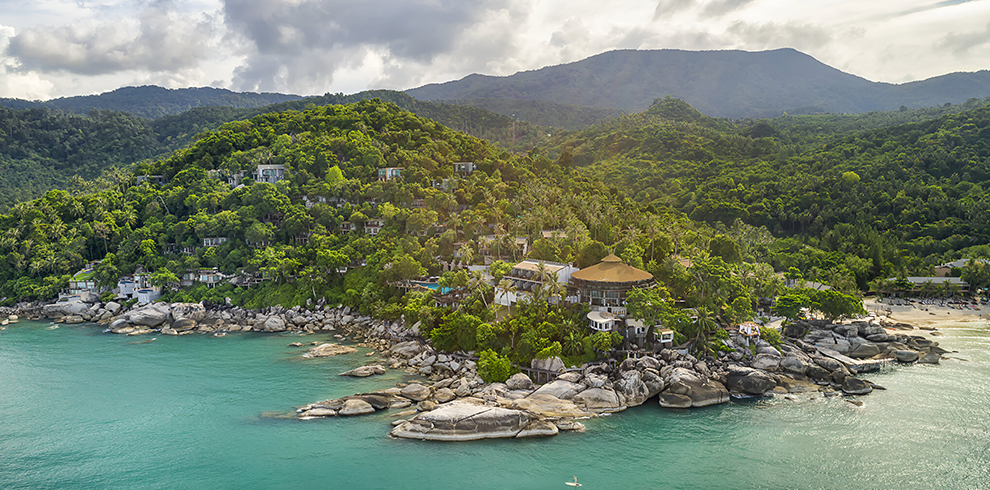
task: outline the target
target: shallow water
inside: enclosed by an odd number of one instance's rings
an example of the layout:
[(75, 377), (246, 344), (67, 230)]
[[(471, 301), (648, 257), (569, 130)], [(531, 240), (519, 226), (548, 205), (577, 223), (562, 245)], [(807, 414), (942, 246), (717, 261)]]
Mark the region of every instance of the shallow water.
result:
[(222, 338), (194, 335), (179, 337), (129, 337), (102, 333), (98, 326), (65, 326), (47, 331), (48, 323), (22, 322), (0, 333), (0, 488), (406, 488), (559, 488), (575, 475), (588, 488), (887, 488), (912, 485), (921, 488), (990, 488), (990, 386), (990, 333), (986, 324), (971, 324), (944, 330), (941, 346), (960, 353), (936, 366), (899, 366), (867, 377), (889, 389), (858, 398), (865, 406), (857, 408), (843, 399), (804, 395), (738, 402), (690, 411), (663, 410), (652, 401), (644, 406), (587, 422), (588, 432), (543, 439), (484, 441), (453, 444), (389, 439), (390, 414), (304, 421), (261, 416), (270, 412), (288, 413), (301, 404), (386, 387), (404, 378), (399, 372), (365, 379), (342, 378), (335, 374), (366, 363), (364, 352), (327, 359), (300, 360), (302, 349), (285, 346), (292, 341), (326, 340), (327, 335), (302, 337), (235, 333)]

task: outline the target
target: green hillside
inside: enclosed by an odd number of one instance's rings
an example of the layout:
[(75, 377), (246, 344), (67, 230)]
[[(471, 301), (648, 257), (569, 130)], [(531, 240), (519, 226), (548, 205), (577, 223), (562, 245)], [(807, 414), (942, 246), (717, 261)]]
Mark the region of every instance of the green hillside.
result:
[(76, 175), (85, 179), (95, 179), (108, 169), (128, 166), (145, 159), (161, 156), (188, 145), (198, 134), (215, 129), (224, 123), (249, 118), (259, 114), (354, 102), (374, 98), (393, 102), (408, 110), (479, 137), (494, 141), (510, 149), (526, 151), (535, 146), (547, 144), (549, 129), (522, 122), (514, 124), (512, 118), (471, 107), (417, 101), (404, 93), (384, 90), (347, 95), (331, 94), (258, 107), (240, 108), (216, 106), (197, 107), (182, 113), (151, 120), (116, 111), (92, 111), (86, 116), (45, 108), (15, 110), (0, 108), (0, 127), (6, 130), (0, 137), (0, 168), (6, 177), (0, 181), (0, 211), (19, 201), (35, 198), (54, 188), (68, 189)]
[(753, 226), (764, 226), (778, 236), (804, 236), (809, 243), (874, 259), (874, 268), (883, 261), (891, 261), (895, 252), (915, 261), (912, 267), (922, 271), (927, 257), (929, 264), (952, 252), (990, 241), (990, 106), (972, 102), (971, 109), (920, 122), (855, 132), (847, 128), (899, 117), (895, 114), (861, 116), (854, 120), (813, 116), (790, 117), (735, 126), (685, 110), (677, 100), (659, 100), (651, 109), (558, 138), (556, 151), (565, 154), (588, 175), (631, 193), (639, 202), (672, 207), (697, 220), (729, 226), (737, 220)]

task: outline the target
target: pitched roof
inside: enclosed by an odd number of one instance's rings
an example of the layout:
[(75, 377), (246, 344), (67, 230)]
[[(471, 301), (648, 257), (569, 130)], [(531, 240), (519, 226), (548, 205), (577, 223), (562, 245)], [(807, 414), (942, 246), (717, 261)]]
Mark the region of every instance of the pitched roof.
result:
[(650, 280), (654, 277), (649, 273), (623, 263), (621, 259), (613, 254), (604, 257), (600, 263), (580, 270), (572, 274), (572, 278), (585, 281), (600, 282), (636, 282)]

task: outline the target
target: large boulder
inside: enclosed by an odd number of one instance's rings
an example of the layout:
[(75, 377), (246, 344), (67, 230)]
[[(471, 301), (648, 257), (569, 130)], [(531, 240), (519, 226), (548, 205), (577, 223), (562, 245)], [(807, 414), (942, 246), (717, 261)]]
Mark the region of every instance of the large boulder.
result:
[(758, 354), (751, 364), (751, 367), (767, 371), (775, 371), (780, 364), (781, 358), (779, 355), (769, 354)]
[(591, 415), (590, 413), (581, 408), (574, 402), (570, 400), (563, 400), (548, 394), (538, 394), (534, 393), (524, 398), (520, 398), (512, 401), (510, 407), (513, 409), (524, 410), (530, 413), (550, 417), (587, 417)]
[(284, 319), (277, 315), (272, 315), (266, 319), (263, 325), (263, 330), (267, 332), (280, 332), (286, 330), (286, 327)]
[(517, 373), (509, 378), (505, 383), (509, 390), (532, 390), (536, 387), (533, 382), (529, 377), (529, 376), (523, 373)]
[(779, 385), (784, 388), (790, 393), (818, 392), (819, 386), (806, 377), (799, 374), (787, 375), (789, 374), (779, 374), (777, 378)]
[(842, 390), (845, 394), (854, 395), (862, 395), (870, 393), (873, 389), (871, 385), (865, 381), (851, 376), (846, 376), (842, 386)]
[(105, 304), (105, 309), (113, 315), (118, 314), (122, 307), (122, 304), (112, 301)]
[(343, 407), (336, 414), (344, 416), (355, 415), (361, 415), (375, 412), (374, 407), (366, 401), (356, 398), (352, 398), (345, 401)]
[(402, 396), (414, 401), (421, 401), (429, 398), (432, 394), (430, 388), (420, 384), (414, 383), (402, 388), (401, 393)]
[(79, 295), (81, 301), (85, 303), (94, 304), (100, 302), (100, 295), (94, 292), (90, 291), (82, 291)]
[(351, 347), (330, 343), (324, 343), (317, 346), (310, 348), (307, 352), (302, 355), (303, 358), (330, 357), (338, 355), (357, 352), (357, 350)]
[(784, 356), (780, 362), (780, 368), (791, 373), (802, 374), (807, 373), (809, 366), (805, 361), (795, 356)]
[(876, 356), (880, 353), (879, 347), (875, 344), (867, 342), (864, 342), (851, 349), (847, 355), (853, 358), (868, 358)]
[(768, 374), (755, 369), (742, 367), (734, 367), (728, 372), (727, 385), (728, 389), (732, 392), (747, 395), (751, 395), (762, 396), (775, 388), (777, 384), (775, 379), (771, 378)]
[(191, 330), (197, 328), (198, 324), (197, 321), (189, 318), (185, 318), (177, 321), (173, 323), (172, 328), (177, 331)]
[(660, 406), (666, 408), (691, 408), (693, 402), (690, 396), (667, 392), (665, 393), (661, 393), (658, 398)]
[(179, 321), (185, 319), (190, 319), (198, 322), (202, 321), (206, 313), (205, 307), (200, 303), (176, 303), (171, 305), (171, 312), (173, 321)]
[(933, 351), (927, 353), (918, 360), (919, 363), (930, 364), (938, 364), (940, 359), (940, 355)]
[(729, 398), (729, 392), (720, 382), (701, 377), (693, 371), (683, 368), (674, 368), (666, 381), (668, 386), (665, 393), (687, 396), (691, 401), (691, 407), (699, 407), (728, 402)]
[(580, 393), (574, 397), (574, 402), (584, 406), (589, 410), (596, 411), (615, 411), (622, 408), (618, 395), (613, 391), (607, 390), (600, 388), (591, 388)]
[(419, 354), (422, 350), (421, 345), (416, 341), (408, 341), (395, 344), (387, 351), (388, 353), (406, 358), (411, 358)]
[(531, 367), (535, 369), (540, 369), (555, 372), (559, 372), (565, 368), (564, 362), (558, 357), (554, 356), (546, 359), (533, 359), (531, 362)]
[(650, 398), (662, 392), (666, 386), (662, 378), (654, 369), (647, 369), (642, 372), (642, 380), (646, 387), (648, 392), (646, 398)]
[(509, 438), (556, 435), (557, 427), (541, 417), (519, 410), (470, 404), (463, 402), (451, 402), (429, 412), (424, 412), (397, 426), (390, 432), (393, 436), (412, 439), (446, 441), (462, 441), (495, 438)]
[(586, 388), (586, 385), (560, 380), (556, 380), (542, 386), (533, 393), (535, 394), (544, 394), (551, 395), (557, 398), (567, 400), (572, 398)]
[(135, 325), (142, 325), (150, 327), (157, 327), (165, 323), (170, 313), (168, 305), (163, 303), (152, 303), (145, 306), (128, 312), (125, 317), (128, 322)]
[(909, 363), (917, 361), (919, 358), (919, 353), (915, 351), (911, 350), (898, 350), (893, 352), (894, 357), (901, 362)]
[(370, 365), (368, 366), (363, 366), (338, 374), (338, 376), (364, 377), (368, 377), (368, 376), (385, 374), (386, 370), (382, 365)]
[(645, 402), (649, 395), (649, 390), (646, 385), (642, 380), (641, 372), (633, 370), (634, 371), (624, 371), (621, 373), (622, 377), (613, 383), (614, 390), (623, 396), (627, 406), (638, 406)]

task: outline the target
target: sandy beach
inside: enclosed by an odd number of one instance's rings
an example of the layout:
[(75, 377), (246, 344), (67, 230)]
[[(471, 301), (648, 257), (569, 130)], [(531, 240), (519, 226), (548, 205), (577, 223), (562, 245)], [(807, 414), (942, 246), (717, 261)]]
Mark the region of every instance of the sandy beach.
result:
[(878, 316), (888, 316), (888, 322), (900, 322), (907, 323), (917, 326), (937, 327), (950, 326), (954, 324), (973, 322), (990, 322), (990, 306), (986, 305), (979, 306), (975, 309), (969, 308), (964, 309), (933, 305), (922, 305), (916, 300), (913, 306), (901, 306), (894, 304), (889, 304), (887, 298), (882, 302), (878, 303), (875, 298), (866, 298), (864, 302), (864, 308), (869, 312), (876, 312)]

